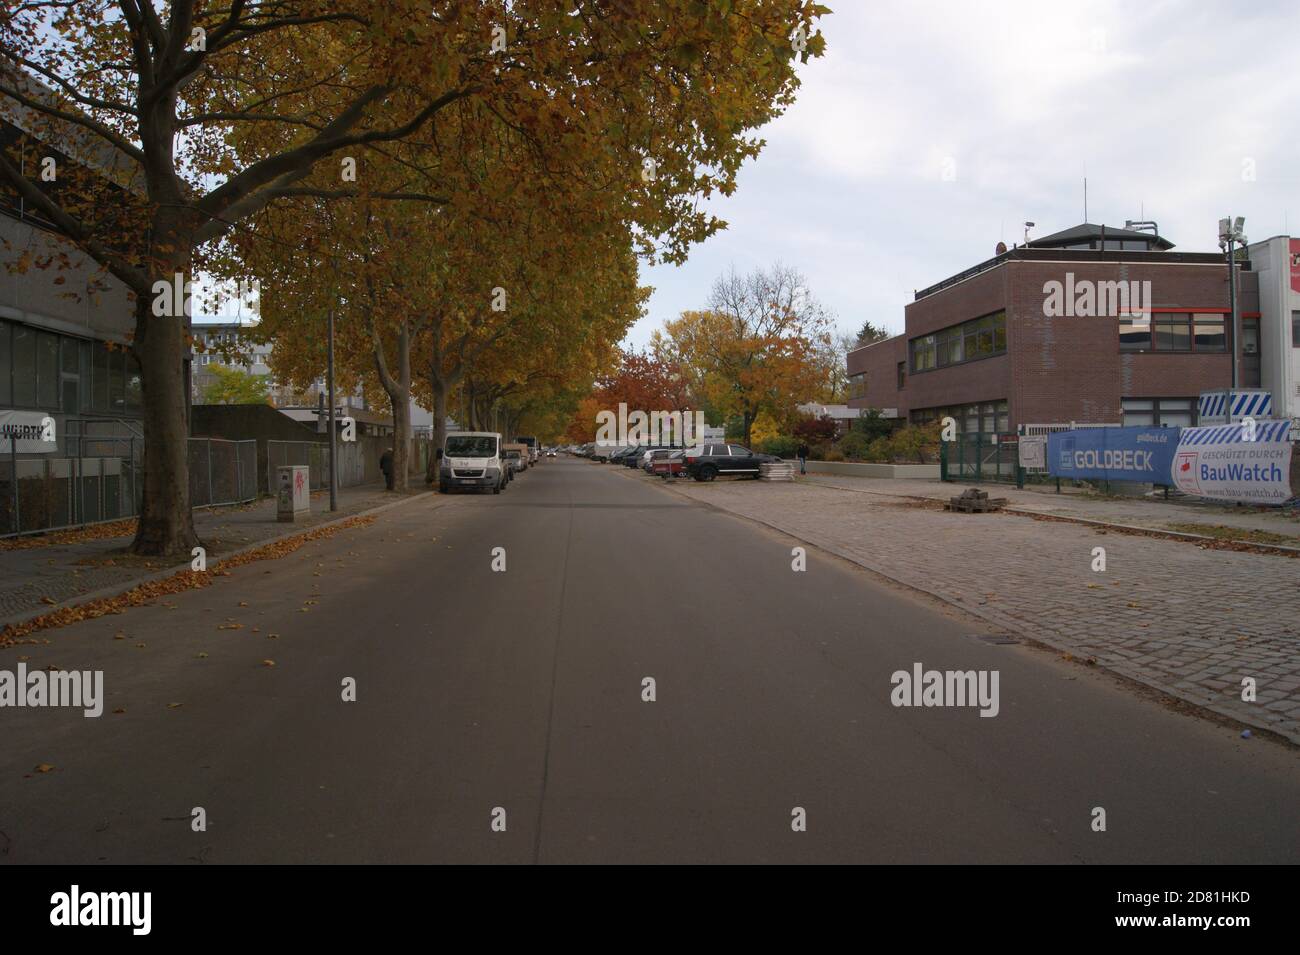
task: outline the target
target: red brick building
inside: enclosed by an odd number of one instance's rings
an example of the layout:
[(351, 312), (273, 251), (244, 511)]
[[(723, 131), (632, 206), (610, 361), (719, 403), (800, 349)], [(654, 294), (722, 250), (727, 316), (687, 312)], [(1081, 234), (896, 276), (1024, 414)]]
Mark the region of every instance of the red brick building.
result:
[[(1151, 233), (1087, 224), (1009, 250), (920, 292), (905, 310), (905, 333), (849, 352), (850, 407), (882, 409), (886, 416), (917, 423), (951, 414), (962, 432), (1014, 431), (1020, 424), (1070, 422), (1194, 425), (1199, 393), (1231, 385), (1230, 311), (1227, 267), (1222, 254), (1173, 252), (1171, 242)], [(1239, 313), (1242, 319), (1240, 387), (1259, 387), (1260, 367), (1258, 277), (1244, 264), (1238, 271)]]

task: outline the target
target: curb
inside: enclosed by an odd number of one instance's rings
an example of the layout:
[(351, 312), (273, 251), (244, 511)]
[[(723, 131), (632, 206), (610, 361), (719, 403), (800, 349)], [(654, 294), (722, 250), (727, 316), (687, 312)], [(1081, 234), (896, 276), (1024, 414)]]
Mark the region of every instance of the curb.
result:
[[(845, 561), (880, 578), (961, 611), (1003, 630), (1012, 630), (1029, 645), (1057, 654), (1068, 654), (1078, 661), (1077, 650), (1044, 640), (1041, 635), (1027, 633), (1014, 620), (981, 612), (978, 608), (892, 576), (824, 542), (813, 541), (766, 520), (729, 510), (718, 504), (693, 497), (672, 487), (671, 481), (663, 481), (663, 490), (726, 515), (760, 525)], [(1145, 677), (1119, 668), (1123, 665), (1099, 662), (1086, 668), (1103, 671), (1118, 679), (1136, 684), (1193, 710), (1200, 716), (1219, 722), (1226, 721), (1258, 732), (1290, 746), (1300, 746), (1300, 731), (1288, 731), (1267, 723), (1248, 719), (1240, 713), (1193, 697), (1178, 689), (1156, 683)], [(906, 496), (874, 491), (861, 491), (882, 496)], [(930, 498), (915, 498), (923, 500), (935, 500)]]
[[(167, 568), (79, 595), (59, 603), (42, 606), (39, 610), (23, 612), (17, 615), (0, 619), (0, 632), (10, 626), (19, 625), (62, 609), (70, 609), (99, 600), (120, 596), (138, 587), (166, 579), (185, 569), (188, 565), (183, 561)], [(357, 512), (341, 516), (307, 527), (301, 527), (243, 546), (224, 554), (212, 564), (210, 571), (220, 570), (222, 563), (241, 555), (359, 517), (373, 515), (417, 501), (426, 495), (435, 499), (439, 496), (433, 492), (423, 492)]]

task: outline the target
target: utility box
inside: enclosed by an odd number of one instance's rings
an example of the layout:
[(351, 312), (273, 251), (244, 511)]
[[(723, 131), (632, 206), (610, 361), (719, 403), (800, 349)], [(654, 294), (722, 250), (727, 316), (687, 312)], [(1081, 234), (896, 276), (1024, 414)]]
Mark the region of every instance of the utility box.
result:
[(310, 513), (310, 492), (309, 469), (306, 465), (280, 466), (277, 470), (277, 518), (279, 522), (292, 522)]

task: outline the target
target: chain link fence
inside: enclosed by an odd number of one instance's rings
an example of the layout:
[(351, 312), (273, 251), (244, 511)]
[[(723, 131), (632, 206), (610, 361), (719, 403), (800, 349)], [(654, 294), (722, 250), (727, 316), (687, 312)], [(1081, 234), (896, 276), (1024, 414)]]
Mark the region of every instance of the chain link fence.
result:
[[(19, 454), (14, 443), (0, 450), (0, 537), (71, 528), (139, 516), (143, 489), (143, 441), (134, 422), (99, 421), (71, 419), (60, 432), (57, 452), (48, 454)], [(200, 438), (190, 438), (188, 447), (191, 503), (194, 507), (241, 503), (257, 498), (256, 442)]]
[(276, 476), (278, 468), (285, 466), (307, 466), (309, 470), (310, 490), (320, 490), (328, 487), (328, 473), (329, 447), (324, 442), (268, 440), (266, 444), (267, 448), (267, 462), (266, 487), (273, 488), (277, 487)]
[(234, 441), (214, 438), (190, 438), (188, 449), (191, 506), (196, 507), (242, 503), (253, 500), (258, 496), (257, 477), (257, 449), (255, 440)]

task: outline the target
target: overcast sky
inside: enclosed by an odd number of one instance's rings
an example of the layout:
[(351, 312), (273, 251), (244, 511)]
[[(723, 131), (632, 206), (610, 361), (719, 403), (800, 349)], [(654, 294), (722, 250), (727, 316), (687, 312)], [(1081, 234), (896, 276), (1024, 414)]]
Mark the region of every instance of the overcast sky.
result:
[(1162, 234), (1183, 251), (1217, 251), (1217, 220), (1229, 214), (1244, 216), (1250, 240), (1300, 232), (1300, 89), (1297, 85), (1300, 3), (1293, 0), (1228, 5), (1208, 2), (1044, 2), (823, 0), (836, 11), (819, 22), (828, 44), (826, 55), (803, 66), (797, 104), (762, 132), (768, 146), (740, 175), (737, 193), (711, 205), (730, 227), (694, 250), (686, 266), (643, 268), (642, 282), (655, 287), (647, 316), (633, 328), (628, 342), (640, 347), (665, 320), (703, 305), (713, 279), (732, 264), (743, 271), (779, 260), (802, 270), (816, 295), (836, 313), (841, 331), (856, 331), (865, 318), (899, 332), (912, 293), (990, 257), (998, 241), (1022, 242), (1026, 219), (1036, 222), (1031, 239), (1083, 222), (1083, 179), (1088, 178), (1088, 221), (1122, 227), (1126, 219), (1155, 219)]

